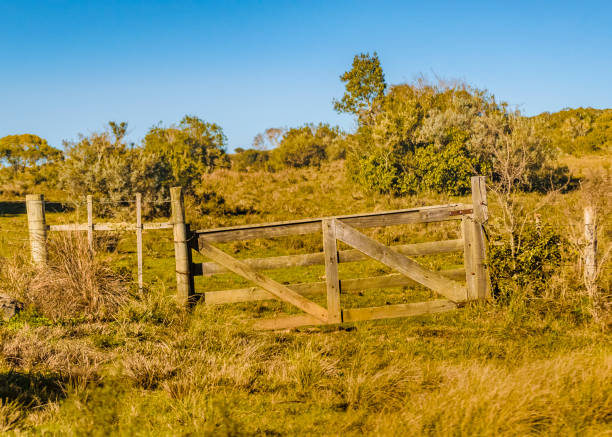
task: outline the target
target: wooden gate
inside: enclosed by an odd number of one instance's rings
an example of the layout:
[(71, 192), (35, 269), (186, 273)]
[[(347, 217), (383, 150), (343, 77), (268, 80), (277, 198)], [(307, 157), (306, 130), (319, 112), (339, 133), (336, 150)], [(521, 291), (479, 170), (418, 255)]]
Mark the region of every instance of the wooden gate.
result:
[[(490, 292), (483, 227), (488, 215), (484, 176), (472, 177), (472, 204), (451, 204), (372, 213), (279, 222), (202, 230), (191, 232), (185, 220), (181, 189), (177, 187), (171, 190), (178, 294), (181, 301), (187, 306), (195, 297), (193, 276), (233, 272), (253, 283), (255, 287), (199, 293), (200, 300), (209, 305), (273, 299), (281, 300), (300, 309), (304, 314), (259, 321), (255, 327), (262, 329), (282, 329), (308, 325), (332, 324), (434, 313), (455, 309), (466, 301), (487, 298)], [(309, 234), (322, 232), (324, 252), (320, 253), (239, 260), (218, 249), (213, 243)], [(461, 219), (462, 238), (458, 239), (405, 245), (386, 246), (362, 233), (357, 229), (407, 224), (438, 222)], [(343, 291), (395, 287), (409, 285), (413, 280), (445, 298), (431, 301), (363, 308), (341, 308), (340, 296)], [(284, 285), (261, 273), (266, 270), (325, 264), (325, 282), (319, 282)], [(360, 261), (369, 257), (399, 272), (391, 275), (341, 280), (338, 273), (338, 263)], [(464, 250), (464, 270), (432, 271), (409, 257), (452, 252)], [(192, 264), (191, 249), (198, 251), (213, 261), (199, 264)], [(328, 295), (326, 308), (312, 301), (308, 297), (324, 293)], [(338, 251), (337, 240), (345, 243), (355, 249)], [(457, 281), (458, 276), (465, 276), (465, 285)]]

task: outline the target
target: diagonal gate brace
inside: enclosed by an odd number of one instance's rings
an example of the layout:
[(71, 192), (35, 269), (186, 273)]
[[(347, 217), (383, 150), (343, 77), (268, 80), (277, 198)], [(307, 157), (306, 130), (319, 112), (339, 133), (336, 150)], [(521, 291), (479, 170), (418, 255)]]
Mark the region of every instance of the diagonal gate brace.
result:
[(458, 283), (424, 267), (420, 264), (380, 243), (363, 234), (350, 226), (343, 223), (337, 219), (333, 219), (335, 223), (337, 239), (357, 249), (372, 258), (394, 269), (421, 284), (444, 296), (454, 302), (458, 302), (467, 300), (467, 288)]
[(253, 282), (279, 299), (291, 304), (326, 324), (328, 317), (328, 310), (309, 300), (282, 284), (277, 282), (270, 278), (259, 273), (245, 263), (229, 255), (213, 246), (202, 238), (200, 238), (198, 244), (199, 252), (231, 271)]

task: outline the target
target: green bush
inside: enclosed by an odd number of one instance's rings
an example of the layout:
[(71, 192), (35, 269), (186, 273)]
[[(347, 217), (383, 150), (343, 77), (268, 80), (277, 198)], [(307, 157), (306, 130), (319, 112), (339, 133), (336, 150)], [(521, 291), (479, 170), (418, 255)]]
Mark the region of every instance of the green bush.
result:
[(443, 145), (431, 144), (418, 148), (413, 152), (388, 152), (381, 148), (375, 149), (372, 153), (363, 155), (349, 164), (352, 168), (353, 175), (359, 184), (370, 190), (398, 195), (407, 194), (415, 194), (423, 191), (442, 192), (454, 195), (463, 195), (471, 191), (470, 176), (485, 170), (486, 166), (480, 162), (478, 158), (471, 154), (466, 144), (467, 136), (464, 132), (453, 130), (448, 134), (449, 141)]
[(205, 174), (219, 167), (229, 167), (229, 159), (225, 152), (226, 138), (221, 127), (216, 124), (206, 122), (194, 116), (185, 116), (177, 126), (174, 125), (166, 128), (159, 126), (151, 127), (144, 140), (144, 150), (155, 154), (165, 161), (171, 170), (172, 182), (185, 188), (187, 192), (193, 192), (194, 184)]
[(492, 238), (489, 247), (489, 263), (493, 295), (501, 302), (507, 302), (516, 289), (528, 290), (535, 296), (539, 296), (545, 290), (552, 275), (561, 262), (563, 256), (561, 235), (551, 226), (544, 226), (538, 227), (532, 223), (527, 223), (523, 228), (509, 236), (501, 234)]
[(351, 145), (348, 163), (349, 172), (359, 184), (368, 190), (399, 195), (430, 191), (462, 196), (469, 191), (469, 177), (476, 174), (485, 174), (492, 183), (499, 181), (507, 185), (515, 185), (526, 191), (535, 190), (542, 191), (566, 182), (569, 178), (568, 171), (555, 164), (555, 151), (539, 132), (537, 120), (528, 119), (515, 112), (509, 111), (506, 104), (496, 102), (492, 95), (465, 85), (430, 85), (420, 82), (411, 85), (405, 84), (393, 86), (387, 94), (378, 98), (367, 123), (361, 122), (356, 132), (345, 139)]
[(244, 150), (239, 148), (231, 158), (232, 164), (232, 168), (238, 171), (248, 171), (269, 170), (271, 166), (270, 161), (270, 151), (251, 149)]
[(289, 129), (284, 135), (280, 143), (279, 147), (272, 151), (272, 155), (275, 166), (279, 168), (288, 167), (295, 167), (318, 166), (329, 158), (328, 150), (333, 153), (332, 158), (338, 158), (343, 156), (342, 148), (337, 144), (341, 139), (341, 134), (339, 128), (330, 126), (326, 124), (320, 124), (318, 125), (306, 125), (302, 127)]
[[(60, 187), (68, 192), (75, 201), (83, 200), (86, 195), (91, 194), (98, 198), (103, 198), (118, 202), (133, 201), (136, 193), (141, 193), (145, 202), (144, 213), (147, 215), (162, 211), (165, 204), (160, 202), (169, 195), (168, 189), (172, 181), (171, 171), (165, 160), (155, 154), (139, 148), (131, 148), (117, 140), (113, 141), (109, 132), (95, 133), (76, 142), (64, 144), (66, 158), (62, 165), (59, 177)], [(96, 203), (96, 214), (107, 214), (116, 209), (116, 205), (105, 203)]]

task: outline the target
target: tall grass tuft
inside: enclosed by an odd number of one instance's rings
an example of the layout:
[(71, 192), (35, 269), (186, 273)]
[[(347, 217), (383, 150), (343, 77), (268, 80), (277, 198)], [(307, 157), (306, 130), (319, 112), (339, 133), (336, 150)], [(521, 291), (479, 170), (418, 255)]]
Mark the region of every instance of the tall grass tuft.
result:
[(47, 265), (32, 267), (26, 257), (20, 255), (4, 260), (2, 264), (1, 278), (4, 282), (2, 289), (25, 302), (41, 314), (54, 320), (83, 317), (90, 320), (100, 320), (113, 316), (128, 298), (128, 279), (126, 275), (112, 269), (108, 262), (95, 256), (90, 250), (84, 236), (74, 233), (64, 233), (56, 236), (48, 241), (49, 260)]

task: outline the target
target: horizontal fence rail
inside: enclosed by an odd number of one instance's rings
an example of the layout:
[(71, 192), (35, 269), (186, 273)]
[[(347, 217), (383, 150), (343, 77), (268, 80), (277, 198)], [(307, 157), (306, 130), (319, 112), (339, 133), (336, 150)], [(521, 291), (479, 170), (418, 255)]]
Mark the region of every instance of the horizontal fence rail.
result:
[[(300, 267), (325, 264), (325, 254), (322, 252), (309, 254), (291, 255), (262, 258), (254, 258), (242, 260), (252, 268), (258, 271), (270, 270), (293, 267)], [(454, 252), (463, 250), (464, 243), (464, 239), (456, 239), (431, 242), (391, 246), (391, 249), (407, 256), (420, 256)], [(208, 276), (216, 274), (230, 271), (223, 266), (213, 262), (207, 262), (193, 265), (193, 275), (200, 275)], [(352, 249), (338, 252), (338, 262), (343, 263), (363, 261), (370, 258), (358, 250)]]
[(376, 227), (407, 224), (426, 223), (450, 220), (459, 220), (465, 215), (471, 214), (473, 210), (472, 205), (464, 204), (451, 204), (447, 205), (423, 207), (399, 210), (309, 219), (297, 220), (211, 229), (195, 231), (199, 239), (204, 239), (209, 242), (224, 242), (262, 238), (268, 238), (310, 234), (320, 232), (323, 220), (330, 219), (337, 219), (350, 226), (358, 228)]
[[(94, 231), (133, 231), (139, 228), (138, 224), (124, 223), (95, 223), (89, 226), (87, 223), (77, 224), (70, 224), (50, 225), (46, 226), (49, 231), (86, 231), (90, 229)], [(173, 229), (173, 224), (169, 222), (163, 222), (159, 223), (153, 222), (148, 223), (143, 223), (140, 227), (144, 230)]]

